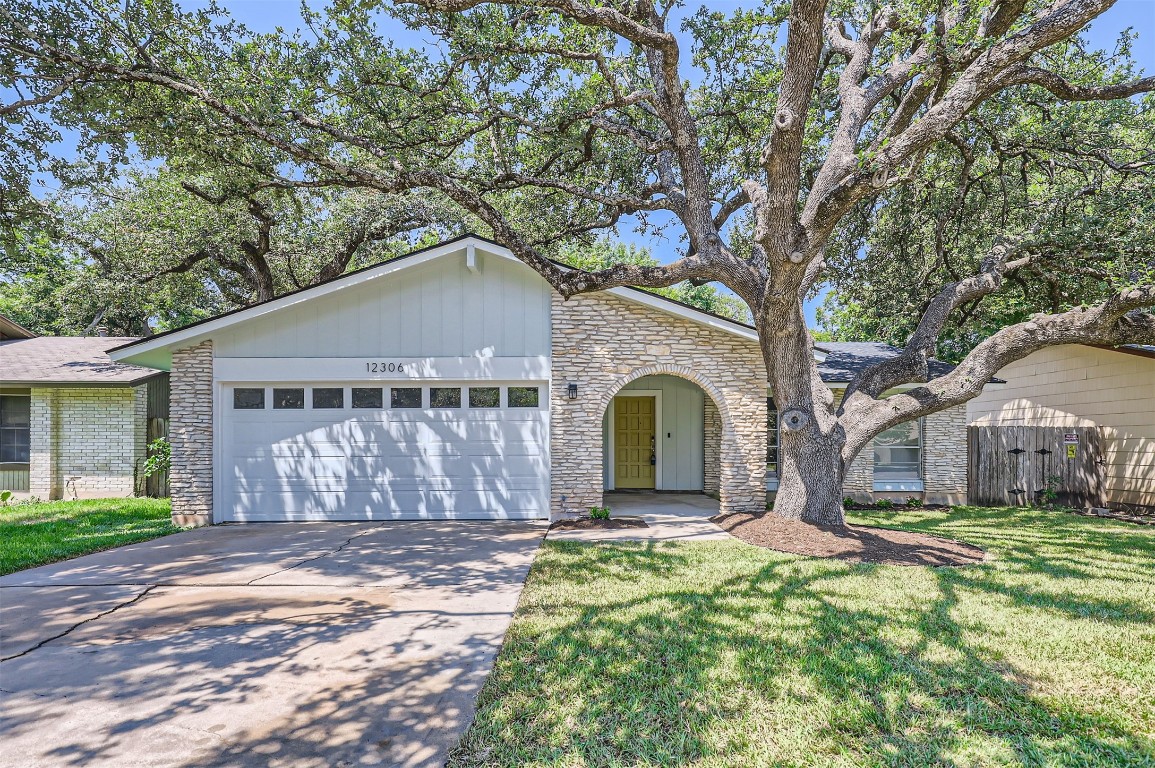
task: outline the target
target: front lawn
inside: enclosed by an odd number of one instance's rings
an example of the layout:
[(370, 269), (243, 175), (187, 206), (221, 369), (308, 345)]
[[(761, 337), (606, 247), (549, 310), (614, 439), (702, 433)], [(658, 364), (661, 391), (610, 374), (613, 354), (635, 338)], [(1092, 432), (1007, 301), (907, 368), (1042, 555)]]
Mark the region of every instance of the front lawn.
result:
[(478, 716), (449, 761), (451, 766), (1002, 766), (1155, 766), (1155, 532), (1146, 527), (1038, 510), (961, 508), (951, 511), (856, 512), (852, 522), (907, 528), (972, 542), (989, 550), (987, 563), (958, 568), (876, 566), (782, 554), (733, 541), (666, 545), (550, 542), (538, 556), (496, 667), (480, 696)]
[(171, 508), (168, 499), (124, 498), (22, 504), (0, 507), (0, 575), (127, 544), (154, 538), (181, 530), (171, 524)]

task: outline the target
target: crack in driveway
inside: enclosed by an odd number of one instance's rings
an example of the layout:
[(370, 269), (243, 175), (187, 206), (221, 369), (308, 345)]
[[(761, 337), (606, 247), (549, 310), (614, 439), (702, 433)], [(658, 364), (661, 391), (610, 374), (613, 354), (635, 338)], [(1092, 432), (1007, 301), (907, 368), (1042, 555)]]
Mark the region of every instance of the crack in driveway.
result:
[(382, 523), (354, 534), (345, 540), (340, 546), (333, 550), (314, 557), (303, 560), (293, 565), (262, 576), (257, 577), (246, 583), (246, 586), (251, 586), (262, 580), (270, 578), (295, 569), (308, 563), (323, 559), (339, 553), (352, 543), (355, 539), (368, 534), (383, 527), (387, 523), (383, 522)]
[(157, 587), (157, 585), (151, 585), (129, 600), (118, 604), (107, 610), (94, 615), (72, 625), (63, 631), (45, 639), (19, 653), (0, 658), (0, 663), (22, 657), (40, 648), (53, 641), (68, 635), (83, 625), (90, 623), (136, 603), (145, 597)]

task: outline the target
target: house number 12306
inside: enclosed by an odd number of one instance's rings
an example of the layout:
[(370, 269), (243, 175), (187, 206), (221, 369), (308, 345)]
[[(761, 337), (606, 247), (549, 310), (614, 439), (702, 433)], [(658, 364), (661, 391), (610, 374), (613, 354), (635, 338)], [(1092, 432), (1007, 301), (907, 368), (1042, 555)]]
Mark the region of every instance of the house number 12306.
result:
[(367, 362), (366, 364), (368, 373), (395, 373), (404, 372), (406, 364), (394, 362)]

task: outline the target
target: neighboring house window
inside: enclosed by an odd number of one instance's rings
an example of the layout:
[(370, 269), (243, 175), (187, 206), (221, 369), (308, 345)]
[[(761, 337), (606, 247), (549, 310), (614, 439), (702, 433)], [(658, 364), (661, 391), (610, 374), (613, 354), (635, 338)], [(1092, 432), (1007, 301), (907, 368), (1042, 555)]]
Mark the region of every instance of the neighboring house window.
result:
[(0, 395), (0, 463), (30, 463), (30, 397), (21, 395)]
[(777, 477), (779, 469), (779, 414), (773, 398), (767, 398), (767, 471), (769, 476)]
[(891, 480), (921, 480), (922, 419), (897, 425), (886, 430), (874, 438), (874, 469), (876, 482)]

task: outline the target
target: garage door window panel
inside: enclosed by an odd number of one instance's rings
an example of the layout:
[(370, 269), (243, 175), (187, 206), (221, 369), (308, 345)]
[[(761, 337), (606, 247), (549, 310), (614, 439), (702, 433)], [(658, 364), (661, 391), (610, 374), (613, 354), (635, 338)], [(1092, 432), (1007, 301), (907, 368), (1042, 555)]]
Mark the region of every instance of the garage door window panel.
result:
[(422, 407), (422, 388), (390, 388), (390, 402), (391, 408), (400, 409), (418, 409)]
[(354, 387), (352, 390), (352, 407), (355, 409), (379, 409), (383, 408), (383, 392), (382, 388), (368, 388)]
[(461, 408), (461, 389), (457, 387), (450, 388), (434, 387), (430, 389), (430, 408)]
[(304, 388), (273, 388), (273, 408), (279, 410), (289, 410), (304, 409), (305, 397), (304, 392)]
[(265, 390), (262, 388), (236, 388), (233, 392), (233, 401), (234, 409), (243, 410), (256, 410), (265, 408)]
[(344, 388), (313, 388), (312, 393), (312, 405), (314, 409), (339, 409), (344, 408)]
[(535, 408), (539, 407), (539, 391), (537, 387), (512, 386), (508, 388), (508, 406), (511, 408)]
[(500, 407), (500, 387), (470, 387), (469, 390), (468, 402), (471, 409), (494, 409)]

